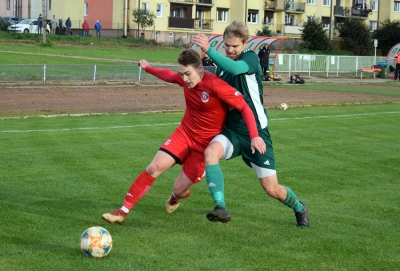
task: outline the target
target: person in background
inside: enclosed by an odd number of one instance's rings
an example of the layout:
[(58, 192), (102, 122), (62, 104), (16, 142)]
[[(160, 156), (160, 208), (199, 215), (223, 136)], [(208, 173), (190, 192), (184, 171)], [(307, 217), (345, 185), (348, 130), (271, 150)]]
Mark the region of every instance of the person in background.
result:
[(84, 37), (88, 36), (89, 27), (89, 23), (88, 25), (87, 21), (86, 19), (82, 25), (83, 32), (82, 35)]
[(69, 16), (65, 23), (66, 29), (66, 35), (69, 36), (71, 35), (71, 30), (72, 24), (70, 18)]
[(267, 43), (265, 43), (263, 47), (263, 48), (260, 49), (258, 55), (260, 62), (261, 68), (262, 66), (263, 77), (265, 81), (270, 81), (269, 68), (269, 57), (270, 53), (269, 44)]
[(96, 31), (96, 37), (99, 38), (101, 37), (101, 24), (98, 19), (97, 21), (94, 26), (94, 27)]
[(58, 33), (60, 36), (62, 31), (63, 25), (63, 21), (61, 17), (60, 17), (58, 21)]
[(56, 20), (55, 15), (53, 15), (53, 18), (51, 20), (51, 28), (52, 34), (55, 34), (56, 33), (57, 23), (57, 18)]
[[(309, 226), (308, 208), (302, 203), (291, 189), (278, 183), (273, 147), (268, 127), (269, 123), (267, 112), (263, 104), (263, 90), (261, 69), (257, 55), (254, 51), (247, 49), (249, 34), (247, 26), (242, 22), (234, 21), (224, 29), (223, 38), (226, 56), (219, 53), (210, 45), (207, 37), (202, 34), (193, 37), (193, 42), (201, 47), (202, 52), (207, 53), (217, 66), (217, 75), (236, 89), (244, 96), (246, 101), (251, 108), (256, 119), (259, 136), (263, 138), (267, 148), (265, 153), (252, 153), (248, 151), (249, 141), (249, 132), (243, 124), (243, 120), (236, 110), (229, 110), (227, 117), (226, 126), (223, 132), (213, 139), (205, 151), (205, 167), (207, 184), (216, 207), (207, 213), (207, 219), (212, 222), (227, 222), (232, 218), (226, 208), (224, 189), (224, 178), (219, 163), (221, 159), (228, 160), (240, 156), (247, 165), (253, 169), (262, 187), (267, 194), (293, 210), (296, 218), (297, 226), (301, 228)], [(242, 180), (244, 188), (247, 181)]]
[(42, 29), (43, 25), (42, 16), (40, 13), (39, 16), (37, 20), (37, 27), (38, 25), (37, 33), (40, 34), (42, 33)]
[[(239, 92), (213, 74), (204, 71), (199, 54), (191, 49), (182, 51), (178, 59), (178, 73), (168, 69), (151, 67), (146, 60), (140, 60), (139, 65), (147, 72), (167, 82), (177, 84), (183, 87), (183, 91), (186, 103), (186, 110), (180, 124), (164, 143), (160, 147), (150, 164), (139, 174), (127, 193), (122, 207), (116, 211), (103, 214), (101, 218), (109, 223), (123, 223), (128, 213), (149, 190), (158, 177), (176, 164), (183, 165), (174, 184), (174, 193), (166, 203), (166, 208), (172, 204), (172, 208), (179, 206), (179, 199), (188, 197), (190, 193), (190, 188), (204, 177), (204, 150), (212, 138), (223, 130), (225, 123), (225, 118), (229, 107), (235, 108), (242, 115), (249, 131), (251, 140), (250, 151), (264, 152), (266, 147), (263, 141), (258, 135), (255, 120), (251, 110)], [(167, 213), (172, 213), (176, 208), (172, 210), (167, 209)]]
[(395, 63), (396, 63), (395, 76), (394, 80), (395, 80), (399, 79), (400, 81), (400, 51), (398, 52), (394, 55)]

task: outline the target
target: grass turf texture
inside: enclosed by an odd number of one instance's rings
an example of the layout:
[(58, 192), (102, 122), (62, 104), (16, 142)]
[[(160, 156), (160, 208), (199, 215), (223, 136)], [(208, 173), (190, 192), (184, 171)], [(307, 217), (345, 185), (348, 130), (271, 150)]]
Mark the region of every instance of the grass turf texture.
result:
[[(280, 182), (289, 186), (309, 206), (311, 227), (307, 229), (297, 229), (294, 215), (290, 209), (270, 198), (263, 192), (253, 172), (239, 158), (222, 163), (226, 184), (227, 205), (233, 217), (228, 224), (210, 223), (204, 214), (214, 207), (204, 180), (194, 187), (190, 198), (183, 200), (179, 209), (172, 216), (165, 213), (164, 206), (180, 167), (176, 166), (157, 180), (151, 190), (134, 208), (122, 226), (109, 225), (100, 219), (101, 214), (121, 205), (125, 194), (135, 176), (139, 174), (151, 160), (159, 146), (174, 129), (181, 118), (182, 114), (143, 114), (48, 118), (11, 119), (0, 121), (0, 216), (0, 266), (1, 270), (292, 270), (395, 270), (400, 265), (398, 231), (400, 206), (397, 199), (398, 195), (400, 112), (400, 104), (382, 104), (339, 107), (292, 108), (286, 111), (270, 110), (270, 128), (274, 145)], [(110, 255), (101, 260), (87, 258), (79, 249), (79, 237), (87, 227), (101, 225), (112, 233), (114, 245)]]

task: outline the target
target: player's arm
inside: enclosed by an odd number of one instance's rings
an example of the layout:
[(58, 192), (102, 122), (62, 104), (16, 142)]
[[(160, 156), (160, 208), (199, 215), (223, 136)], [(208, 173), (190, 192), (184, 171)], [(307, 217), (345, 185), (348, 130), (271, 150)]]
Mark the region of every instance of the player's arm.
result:
[(201, 34), (200, 34), (193, 37), (193, 42), (199, 46), (200, 46), (202, 51), (208, 54), (209, 57), (213, 60), (215, 64), (221, 68), (229, 73), (236, 75), (246, 73), (250, 70), (246, 62), (242, 61), (235, 61), (219, 53), (214, 49), (210, 47), (208, 39), (205, 35)]
[(178, 83), (176, 80), (176, 73), (171, 70), (152, 67), (149, 64), (146, 60), (140, 60), (138, 64), (149, 73), (155, 76), (164, 81), (171, 83)]
[(249, 72), (249, 67), (245, 61), (240, 61), (242, 60), (235, 61), (217, 52), (214, 48), (210, 47), (209, 48), (206, 53), (207, 53), (212, 60), (216, 63), (216, 65), (220, 67), (227, 72), (236, 75), (237, 75)]

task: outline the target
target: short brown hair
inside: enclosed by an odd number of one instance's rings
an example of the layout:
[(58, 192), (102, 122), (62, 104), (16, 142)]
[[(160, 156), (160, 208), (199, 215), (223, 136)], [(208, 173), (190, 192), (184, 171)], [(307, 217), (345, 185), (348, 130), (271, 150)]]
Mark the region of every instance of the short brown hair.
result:
[(184, 66), (192, 66), (193, 68), (197, 68), (200, 66), (201, 62), (200, 56), (199, 56), (198, 52), (192, 49), (189, 49), (182, 51), (178, 59), (178, 63)]
[(244, 43), (248, 40), (249, 36), (249, 32), (247, 26), (243, 22), (233, 21), (232, 23), (225, 28), (223, 36), (226, 37), (235, 37), (240, 38), (243, 43)]

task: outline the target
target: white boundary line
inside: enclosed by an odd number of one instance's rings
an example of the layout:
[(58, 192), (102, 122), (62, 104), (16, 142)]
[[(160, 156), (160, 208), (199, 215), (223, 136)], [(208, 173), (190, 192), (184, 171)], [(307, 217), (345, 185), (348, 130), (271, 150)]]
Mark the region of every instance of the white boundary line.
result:
[[(52, 132), (67, 131), (90, 130), (114, 129), (123, 129), (141, 127), (157, 127), (162, 126), (179, 125), (181, 122), (172, 122), (174, 123), (150, 124), (133, 125), (123, 126), (119, 126), (97, 127), (93, 127), (71, 128), (52, 129), (34, 130), (4, 130), (0, 131), (0, 133), (23, 133), (46, 132)], [(268, 119), (271, 121), (300, 120), (313, 119), (338, 118), (346, 117), (369, 116), (373, 115), (392, 114), (400, 114), (400, 111), (392, 111), (390, 112), (380, 112), (370, 113), (350, 114), (334, 115), (322, 116), (304, 117), (284, 118)]]

